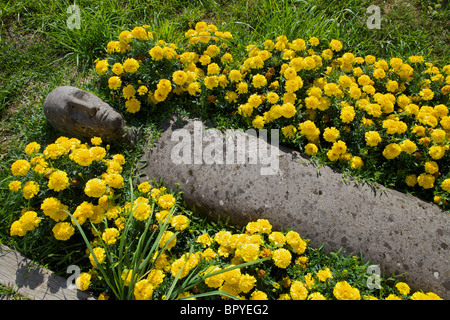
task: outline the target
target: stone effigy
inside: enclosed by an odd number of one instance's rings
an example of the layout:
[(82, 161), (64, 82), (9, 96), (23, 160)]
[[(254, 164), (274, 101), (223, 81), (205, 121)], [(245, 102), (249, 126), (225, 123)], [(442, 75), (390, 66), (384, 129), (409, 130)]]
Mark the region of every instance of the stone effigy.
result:
[[(327, 166), (318, 168), (296, 151), (268, 143), (266, 137), (255, 137), (255, 132), (219, 136), (218, 130), (206, 130), (200, 121), (177, 121), (170, 122), (152, 150), (147, 150), (142, 160), (147, 164), (141, 171), (149, 181), (162, 179), (167, 187), (176, 190), (178, 185), (182, 188), (184, 200), (204, 215), (215, 218), (219, 215), (223, 218), (230, 217), (230, 222), (237, 226), (244, 226), (247, 222), (263, 218), (268, 219), (275, 228), (284, 230), (291, 228), (311, 240), (310, 245), (316, 248), (323, 243), (326, 250), (335, 252), (341, 248), (344, 254), (362, 254), (364, 258), (379, 266), (389, 275), (394, 271), (398, 274), (406, 272), (405, 280), (415, 290), (431, 291), (446, 299), (450, 299), (450, 270), (449, 266), (450, 216), (438, 206), (376, 184), (372, 185), (358, 183), (345, 178)], [(239, 160), (238, 137), (248, 137), (246, 147), (244, 161)], [(226, 144), (235, 139), (233, 152), (225, 152), (234, 143)]]
[(96, 95), (72, 86), (62, 86), (56, 88), (49, 93), (45, 100), (43, 105), (45, 116), (54, 129), (67, 135), (82, 138), (100, 137), (107, 142), (114, 142), (130, 140), (130, 135), (126, 132), (124, 117)]

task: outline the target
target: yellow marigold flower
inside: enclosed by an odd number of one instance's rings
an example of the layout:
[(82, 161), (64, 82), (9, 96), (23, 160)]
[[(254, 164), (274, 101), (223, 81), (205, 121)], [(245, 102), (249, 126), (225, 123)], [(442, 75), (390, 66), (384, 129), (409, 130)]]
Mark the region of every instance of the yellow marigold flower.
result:
[(427, 100), (425, 101), (432, 100), (434, 96), (434, 92), (430, 89), (426, 88), (419, 92), (419, 96), (420, 96), (422, 100)]
[(82, 166), (89, 166), (94, 160), (91, 153), (90, 149), (86, 149), (78, 148), (80, 149), (76, 149), (71, 153), (70, 158), (76, 163)]
[(106, 193), (107, 189), (106, 183), (103, 180), (96, 178), (92, 179), (91, 179), (87, 182), (84, 191), (87, 196), (92, 197), (98, 198), (102, 196)]
[(44, 214), (49, 217), (56, 221), (62, 221), (66, 219), (68, 215), (64, 210), (67, 210), (67, 206), (63, 205), (58, 199), (53, 197), (49, 197), (49, 198), (44, 199), (40, 207)]
[(397, 144), (395, 143), (390, 143), (392, 144), (388, 144), (383, 151), (383, 155), (387, 160), (393, 159), (399, 155), (400, 155), (401, 151), (402, 151), (401, 147)]
[(360, 169), (363, 165), (364, 163), (362, 159), (358, 156), (353, 156), (351, 160), (351, 168), (356, 170)]
[(431, 147), (430, 147), (428, 151), (429, 151), (430, 156), (435, 160), (439, 160), (440, 159), (444, 156), (445, 152), (445, 150), (443, 147), (439, 146), (433, 146)]
[(327, 268), (320, 270), (316, 273), (317, 278), (322, 282), (326, 282), (328, 279), (332, 279), (333, 278), (331, 270), (327, 267)]
[(297, 281), (293, 281), (290, 288), (290, 293), (292, 300), (306, 300), (306, 299), (308, 295), (308, 291), (307, 289), (301, 281), (295, 280)]
[(275, 246), (284, 245), (286, 242), (286, 238), (282, 232), (271, 232), (269, 235), (269, 239)]
[(162, 196), (158, 199), (158, 204), (161, 208), (166, 209), (170, 209), (174, 206), (176, 201), (175, 197), (171, 194), (167, 194)]
[(40, 189), (38, 184), (36, 182), (32, 181), (27, 181), (29, 182), (26, 182), (22, 190), (23, 190), (23, 195), (26, 200), (30, 199), (37, 195)]
[(123, 64), (124, 71), (128, 73), (133, 73), (137, 72), (137, 71), (139, 67), (139, 63), (136, 59), (132, 58), (127, 58)]
[[(159, 243), (159, 247), (162, 248), (166, 245), (165, 249), (169, 250), (175, 246), (176, 244), (177, 239), (173, 232), (169, 231), (165, 231), (163, 235), (160, 239)], [(173, 236), (174, 236), (172, 240), (169, 239)]]
[(251, 294), (250, 299), (251, 300), (268, 300), (267, 294), (262, 291), (256, 290)]
[(430, 174), (423, 173), (419, 175), (419, 176), (417, 179), (417, 183), (422, 187), (425, 189), (430, 189), (434, 187), (435, 178), (434, 176)]
[(102, 240), (104, 241), (106, 245), (111, 245), (117, 242), (117, 238), (119, 235), (120, 234), (118, 229), (114, 228), (106, 228), (102, 234)]
[(300, 236), (297, 232), (293, 231), (289, 231), (286, 235), (286, 241), (289, 246), (298, 254), (301, 254), (305, 252), (307, 244), (306, 243)]
[(257, 115), (252, 122), (253, 127), (257, 129), (262, 129), (264, 127), (265, 121), (263, 116)]
[(120, 189), (123, 187), (124, 183), (123, 177), (120, 174), (116, 173), (107, 173), (105, 177), (105, 183), (109, 186), (116, 189)]
[(332, 39), (329, 45), (332, 50), (337, 52), (341, 50), (343, 47), (342, 43), (338, 40), (334, 39)]
[(417, 176), (414, 174), (410, 174), (412, 175), (408, 175), (405, 180), (406, 184), (411, 187), (415, 186), (417, 183)]
[(439, 171), (439, 167), (437, 163), (434, 161), (426, 161), (424, 166), (425, 168), (425, 172), (431, 174), (437, 173)]
[(176, 229), (174, 230), (180, 231), (186, 229), (189, 225), (189, 220), (186, 216), (182, 215), (175, 215), (177, 216), (173, 216), (170, 222), (172, 227)]
[(292, 257), (291, 253), (287, 250), (283, 248), (281, 248), (274, 251), (272, 257), (273, 260), (275, 265), (280, 268), (284, 269), (288, 267), (291, 262)]
[(171, 269), (170, 271), (173, 277), (176, 277), (178, 274), (180, 279), (181, 279), (187, 276), (190, 272), (193, 269), (198, 265), (200, 258), (200, 253), (196, 252), (198, 253), (187, 253), (183, 254), (180, 258), (174, 261), (171, 265)]
[[(102, 264), (104, 261), (106, 257), (105, 249), (101, 247), (95, 247), (97, 248), (93, 248), (93, 255), (92, 252), (89, 256), (89, 259), (93, 267), (93, 268), (97, 268), (97, 262), (94, 260), (97, 260), (99, 264)], [(94, 257), (95, 255), (95, 259)]]
[(201, 84), (197, 82), (193, 82), (189, 84), (188, 89), (188, 93), (193, 96), (197, 95), (196, 94), (201, 92), (200, 85)]
[(267, 82), (267, 81), (266, 77), (260, 74), (256, 74), (252, 79), (252, 85), (256, 88), (260, 88), (266, 86)]
[(253, 289), (256, 284), (256, 279), (255, 277), (248, 274), (243, 274), (239, 279), (239, 284), (238, 284), (240, 291), (244, 292), (242, 293), (247, 293)]
[(331, 142), (335, 142), (340, 136), (340, 132), (337, 128), (333, 127), (326, 127), (323, 133), (323, 137), (326, 141)]
[(409, 154), (413, 154), (417, 149), (417, 147), (415, 143), (408, 139), (405, 140), (404, 140), (400, 143), (400, 147), (402, 151), (407, 153)]
[(133, 291), (136, 300), (151, 300), (154, 290), (154, 286), (151, 284), (149, 280), (145, 279), (144, 279), (137, 282), (134, 287), (134, 293)]
[(122, 83), (121, 78), (117, 76), (113, 76), (108, 79), (108, 85), (109, 89), (114, 90), (116, 90), (121, 87)]
[(411, 296), (411, 300), (444, 300), (437, 295), (431, 292), (424, 294), (426, 293), (420, 292), (416, 292), (412, 295)]
[(374, 78), (379, 79), (383, 79), (386, 75), (385, 71), (381, 68), (376, 68), (373, 73)]
[(122, 91), (123, 97), (128, 100), (129, 99), (135, 96), (136, 91), (133, 85), (129, 84), (123, 88)]
[(333, 295), (339, 300), (360, 300), (361, 298), (359, 290), (357, 288), (353, 288), (347, 281), (342, 281), (335, 284), (333, 291)]
[(73, 226), (68, 222), (58, 222), (52, 229), (53, 234), (56, 240), (65, 241), (69, 239), (74, 234), (75, 230)]
[(160, 46), (156, 46), (149, 50), (150, 57), (151, 55), (152, 60), (156, 61), (161, 60), (164, 58), (163, 54), (163, 50)]
[(287, 138), (292, 138), (297, 130), (293, 125), (290, 125), (283, 127), (282, 130), (283, 135)]
[(74, 218), (80, 225), (84, 223), (86, 220), (94, 215), (94, 205), (91, 203), (85, 201), (76, 207), (74, 214), (73, 215)]
[(115, 63), (112, 68), (112, 72), (117, 76), (119, 76), (124, 73), (124, 69), (122, 64), (120, 63)]
[(10, 236), (13, 236), (18, 235), (16, 236), (22, 237), (26, 235), (27, 231), (19, 220), (12, 222), (10, 229)]
[(18, 176), (23, 176), (27, 174), (30, 169), (30, 163), (26, 160), (20, 159), (22, 160), (16, 160), (11, 166), (11, 171), (13, 175)]
[(107, 60), (105, 59), (101, 60), (99, 60), (96, 64), (96, 70), (99, 75), (104, 75), (108, 70), (108, 65), (109, 65)]
[(282, 116), (286, 118), (292, 118), (297, 112), (297, 111), (295, 107), (292, 103), (288, 102), (289, 103), (284, 103), (282, 106), (281, 113), (282, 111)]
[(319, 292), (316, 292), (309, 294), (307, 298), (307, 300), (328, 300)]
[(410, 292), (410, 288), (407, 284), (403, 282), (400, 282), (395, 285), (400, 294), (404, 295), (408, 295)]
[(446, 131), (441, 129), (434, 129), (431, 133), (430, 135), (432, 140), (436, 143), (439, 144), (444, 142), (446, 138)]
[(314, 156), (318, 151), (318, 147), (315, 145), (317, 144), (309, 143), (305, 146), (305, 153), (309, 156)]
[(8, 184), (8, 187), (10, 191), (15, 192), (19, 191), (21, 188), (21, 182), (16, 180), (17, 181), (13, 181)]
[(448, 178), (444, 180), (441, 184), (442, 189), (445, 191), (450, 193), (450, 178)]
[(25, 153), (29, 155), (31, 155), (34, 153), (40, 152), (39, 151), (41, 147), (38, 143), (34, 142), (30, 142), (25, 148)]
[(201, 243), (203, 247), (204, 248), (211, 245), (213, 243), (213, 239), (207, 234), (203, 234), (198, 237), (197, 238), (196, 242)]
[(88, 290), (89, 286), (91, 283), (91, 274), (84, 272), (80, 274), (80, 275), (76, 280), (76, 285), (79, 290), (84, 291)]
[(131, 113), (135, 113), (139, 111), (141, 106), (141, 105), (140, 101), (133, 97), (125, 102), (125, 105), (127, 112)]
[(151, 207), (148, 202), (150, 201), (146, 198), (140, 197), (135, 200), (135, 201), (133, 209), (133, 217), (138, 220), (141, 221), (148, 219), (151, 213)]
[(236, 248), (236, 255), (241, 257), (245, 262), (253, 261), (257, 259), (258, 259), (260, 253), (260, 249), (259, 245), (251, 243), (246, 243)]

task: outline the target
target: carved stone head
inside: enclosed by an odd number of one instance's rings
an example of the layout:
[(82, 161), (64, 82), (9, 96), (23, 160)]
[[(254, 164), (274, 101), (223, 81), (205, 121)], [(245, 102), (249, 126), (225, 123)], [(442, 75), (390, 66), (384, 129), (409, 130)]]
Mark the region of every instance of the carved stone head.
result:
[(100, 137), (107, 142), (113, 142), (126, 141), (128, 138), (125, 126), (125, 122), (122, 115), (115, 110), (101, 99), (93, 94), (72, 86), (62, 86), (56, 88), (49, 93), (44, 102), (43, 106), (45, 115), (49, 123), (57, 130), (67, 135), (81, 138), (88, 138), (96, 136)]

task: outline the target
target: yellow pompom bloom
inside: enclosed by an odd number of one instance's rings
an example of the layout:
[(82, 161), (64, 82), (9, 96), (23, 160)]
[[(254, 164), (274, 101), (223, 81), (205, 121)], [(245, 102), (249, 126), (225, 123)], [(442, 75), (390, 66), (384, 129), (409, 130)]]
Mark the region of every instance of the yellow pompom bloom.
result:
[[(177, 239), (173, 232), (169, 231), (165, 231), (162, 237), (160, 238), (159, 245), (160, 248), (164, 248), (164, 246), (166, 246), (165, 249), (169, 250), (175, 246), (176, 244)], [(170, 238), (173, 236), (173, 239)], [(170, 239), (170, 243), (169, 241)]]
[(448, 178), (444, 180), (441, 184), (442, 189), (445, 191), (450, 193), (450, 178)]
[(37, 195), (40, 189), (38, 184), (36, 182), (32, 181), (29, 181), (24, 185), (23, 190), (23, 195), (26, 200), (30, 199)]
[(419, 96), (420, 96), (422, 100), (427, 100), (425, 101), (432, 100), (434, 97), (434, 93), (431, 89), (425, 88), (419, 92)]
[(445, 150), (443, 147), (439, 146), (433, 146), (429, 148), (429, 153), (431, 157), (435, 160), (439, 160), (440, 159), (444, 156), (445, 152)]
[(116, 189), (120, 189), (122, 188), (124, 184), (124, 180), (122, 176), (120, 174), (116, 173), (107, 173), (104, 180), (107, 185), (111, 187)]
[(417, 183), (417, 176), (414, 174), (410, 174), (412, 175), (408, 175), (405, 180), (406, 184), (411, 187), (415, 186)]
[(425, 173), (421, 173), (417, 179), (418, 184), (425, 189), (430, 189), (434, 187), (435, 178), (433, 175)]
[(13, 236), (18, 235), (16, 236), (22, 237), (26, 235), (27, 231), (19, 220), (12, 222), (10, 229), (10, 236)]
[(73, 226), (68, 222), (58, 222), (52, 229), (53, 234), (56, 240), (65, 241), (69, 239), (74, 234), (75, 230)]
[(96, 178), (92, 179), (91, 179), (87, 182), (84, 191), (87, 196), (92, 197), (98, 198), (104, 195), (107, 190), (107, 187), (104, 181), (100, 179)]
[(333, 127), (328, 127), (327, 129), (326, 127), (323, 133), (323, 137), (326, 141), (331, 142), (335, 142), (340, 136), (340, 132), (337, 128)]
[(289, 246), (298, 254), (301, 254), (305, 252), (307, 246), (306, 242), (302, 239), (298, 233), (294, 231), (289, 231), (286, 235), (286, 241)]
[(127, 112), (131, 113), (135, 113), (139, 111), (141, 106), (141, 105), (140, 101), (133, 97), (132, 98), (126, 101), (125, 104), (125, 105)]
[[(101, 247), (95, 247), (97, 248), (93, 248), (93, 255), (92, 252), (89, 256), (89, 259), (91, 263), (94, 268), (97, 268), (97, 263), (102, 264), (105, 260), (106, 256), (105, 249)], [(97, 260), (97, 262), (95, 261)]]
[(114, 228), (106, 228), (102, 234), (102, 240), (104, 241), (106, 245), (111, 245), (117, 242), (117, 238), (119, 235), (120, 234), (118, 229)]
[(305, 152), (308, 156), (312, 156), (316, 154), (318, 151), (318, 147), (315, 145), (317, 144), (309, 143), (305, 146)]
[(154, 286), (151, 284), (149, 280), (145, 279), (144, 279), (137, 282), (134, 287), (134, 296), (136, 300), (151, 300), (153, 295), (154, 290)]
[(337, 52), (341, 50), (343, 47), (342, 43), (338, 40), (334, 39), (333, 38), (329, 45), (332, 50)]
[(240, 256), (243, 260), (247, 262), (256, 260), (259, 256), (260, 252), (260, 246), (257, 244), (250, 243), (246, 243), (236, 248), (236, 253), (235, 251), (236, 256)]
[(262, 291), (257, 290), (253, 292), (250, 297), (250, 300), (268, 300), (267, 294)]
[(342, 281), (335, 284), (333, 291), (333, 295), (339, 300), (360, 300), (361, 298), (359, 290), (357, 288), (353, 288), (347, 281)]
[(62, 221), (66, 219), (68, 215), (65, 211), (66, 209), (67, 211), (67, 206), (63, 205), (58, 199), (53, 197), (49, 197), (49, 198), (44, 199), (40, 207), (44, 214), (49, 217), (56, 221)]
[(439, 167), (437, 163), (434, 161), (426, 161), (424, 166), (425, 168), (425, 172), (431, 174), (437, 173), (439, 171)]
[(400, 154), (402, 150), (400, 146), (399, 145), (395, 143), (391, 143), (386, 146), (382, 153), (385, 158), (389, 160), (396, 158)]
[(308, 291), (303, 282), (296, 280), (291, 283), (290, 289), (290, 293), (292, 300), (306, 300), (306, 299), (308, 295)]
[(108, 79), (108, 85), (109, 89), (114, 90), (116, 90), (121, 87), (122, 83), (121, 78), (117, 76), (113, 76)]
[(170, 209), (174, 206), (176, 201), (175, 197), (171, 194), (167, 194), (162, 196), (158, 199), (158, 204), (161, 208), (166, 209)]
[(127, 58), (123, 64), (124, 71), (128, 73), (134, 73), (138, 70), (139, 66), (139, 62), (136, 59), (132, 58)]
[(186, 72), (185, 72), (181, 70), (178, 70), (174, 72), (172, 76), (172, 79), (175, 84), (181, 86), (187, 81), (187, 76)]
[(189, 220), (186, 216), (182, 215), (175, 215), (177, 216), (173, 216), (170, 222), (172, 227), (176, 229), (174, 230), (180, 231), (186, 229), (189, 225)]
[(363, 165), (364, 163), (362, 159), (358, 156), (353, 156), (351, 160), (351, 168), (356, 170), (360, 169)]
[(13, 175), (18, 176), (23, 176), (27, 174), (30, 169), (30, 163), (26, 160), (20, 159), (22, 160), (16, 160), (11, 166), (11, 171)]
[(88, 290), (89, 286), (91, 282), (91, 274), (84, 272), (80, 274), (80, 275), (76, 280), (76, 285), (79, 290), (84, 291)]
[(406, 139), (408, 140), (403, 140), (400, 145), (401, 150), (409, 154), (413, 154), (417, 149), (417, 147), (415, 143), (410, 140)]
[(332, 279), (333, 278), (331, 270), (327, 267), (327, 268), (320, 270), (316, 273), (317, 278), (322, 282), (326, 282), (328, 279)]
[(287, 250), (283, 248), (281, 248), (274, 251), (272, 257), (273, 260), (275, 265), (280, 268), (284, 269), (288, 267), (291, 262), (292, 257), (291, 253)]
[(104, 75), (108, 70), (108, 65), (109, 65), (106, 59), (102, 60), (99, 60), (96, 64), (96, 70), (99, 75)]
[(38, 143), (34, 142), (30, 142), (25, 148), (25, 153), (29, 155), (31, 155), (34, 153), (40, 152), (39, 151), (41, 147)]
[(410, 292), (410, 288), (407, 284), (403, 282), (400, 282), (395, 285), (400, 294), (404, 295), (408, 295)]
[(13, 192), (17, 192), (18, 191), (21, 189), (21, 182), (19, 181), (13, 181), (8, 184), (8, 186), (9, 190)]
[(282, 132), (285, 137), (288, 138), (292, 138), (297, 130), (293, 125), (289, 125), (282, 128)]

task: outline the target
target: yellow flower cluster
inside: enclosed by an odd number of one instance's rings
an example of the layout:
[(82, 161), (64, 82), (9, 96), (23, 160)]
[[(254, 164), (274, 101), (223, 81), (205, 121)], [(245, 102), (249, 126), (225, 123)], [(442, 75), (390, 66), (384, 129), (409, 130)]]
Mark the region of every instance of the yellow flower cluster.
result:
[[(16, 160), (11, 166), (11, 173), (18, 178), (9, 183), (8, 187), (13, 192), (17, 193), (21, 191), (25, 200), (33, 201), (27, 205), (36, 205), (41, 211), (29, 211), (36, 215), (34, 223), (24, 223), (24, 217), (29, 217), (29, 212), (11, 225), (11, 235), (24, 236), (26, 232), (35, 228), (43, 218), (49, 218), (52, 223), (51, 233), (57, 240), (66, 241), (75, 233), (75, 220), (81, 225), (88, 219), (94, 223), (100, 223), (106, 215), (112, 211), (113, 206), (110, 200), (116, 190), (121, 189), (123, 185), (123, 178), (120, 174), (126, 159), (120, 154), (115, 154), (108, 160), (107, 155), (107, 150), (99, 145), (103, 144), (100, 137), (91, 138), (92, 147), (78, 139), (61, 136), (55, 142), (47, 145), (41, 153), (41, 146), (35, 142), (27, 144), (24, 151), (29, 158)], [(96, 166), (97, 170), (101, 168), (104, 172), (101, 176), (91, 177), (92, 171), (88, 166)], [(68, 222), (69, 212), (73, 214), (74, 220)], [(86, 199), (78, 203), (82, 199)]]
[[(108, 58), (96, 63), (97, 72), (108, 80), (111, 91), (124, 99), (127, 111), (135, 113), (144, 105), (153, 105), (165, 101), (171, 94), (197, 97), (201, 102), (241, 117), (256, 129), (269, 128), (281, 129), (284, 139), (298, 145), (309, 156), (321, 156), (331, 164), (353, 170), (366, 170), (366, 163), (370, 163), (388, 176), (394, 166), (402, 169), (396, 182), (398, 188), (409, 187), (410, 191), (433, 196), (436, 203), (447, 207), (450, 196), (448, 190), (450, 175), (445, 164), (449, 156), (450, 117), (448, 107), (450, 87), (450, 64), (440, 68), (418, 56), (411, 56), (406, 60), (396, 57), (389, 59), (378, 58), (372, 55), (358, 56), (344, 50), (344, 45), (336, 38), (326, 43), (315, 38), (289, 40), (284, 34), (254, 45), (243, 46), (245, 50), (230, 46), (231, 33), (219, 31), (215, 25), (199, 22), (185, 33), (187, 45), (179, 45), (155, 39), (155, 35), (148, 31), (148, 26), (138, 27), (141, 32), (123, 31), (117, 40), (107, 45)], [(424, 163), (431, 160), (437, 161), (439, 170), (432, 174), (423, 171)], [(148, 52), (130, 60), (129, 54), (131, 47), (148, 48)], [(148, 70), (158, 70), (161, 78), (153, 78)], [(422, 176), (415, 184), (409, 175)], [(347, 148), (337, 150), (337, 143), (345, 143)], [(127, 72), (123, 67), (124, 63), (134, 65)], [(165, 68), (169, 59), (173, 69)], [(144, 33), (151, 35), (143, 38)]]

